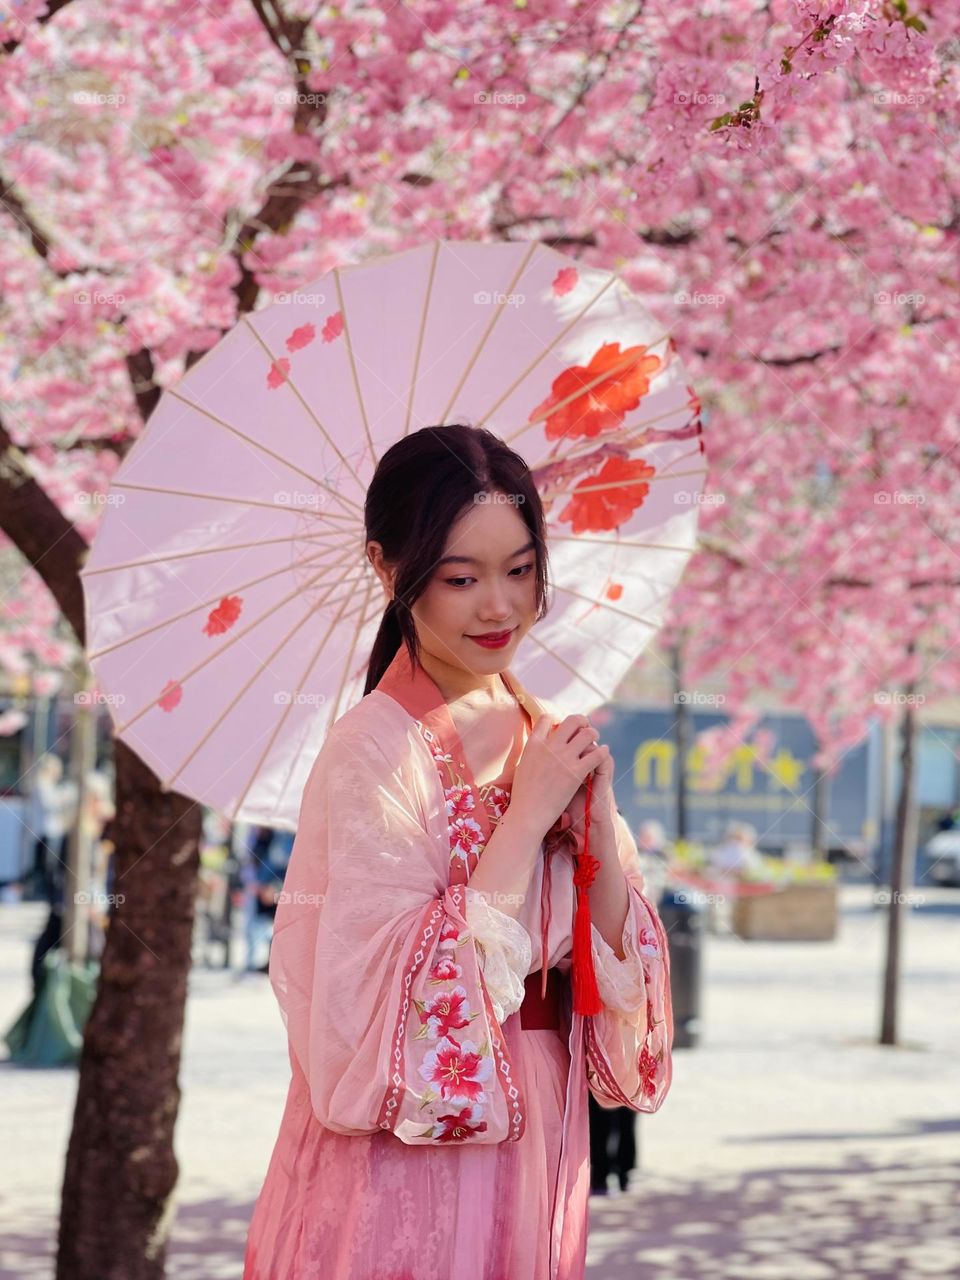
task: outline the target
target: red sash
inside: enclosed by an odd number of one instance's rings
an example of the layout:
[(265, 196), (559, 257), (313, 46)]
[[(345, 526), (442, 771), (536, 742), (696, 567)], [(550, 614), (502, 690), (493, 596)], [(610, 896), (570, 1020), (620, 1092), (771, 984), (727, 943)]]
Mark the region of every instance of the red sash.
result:
[(519, 1010), (521, 1030), (560, 1030), (562, 1026), (562, 1004), (563, 978), (559, 970), (551, 967), (547, 972), (546, 996), (541, 996), (541, 971), (538, 970), (528, 975), (525, 981), (525, 995)]

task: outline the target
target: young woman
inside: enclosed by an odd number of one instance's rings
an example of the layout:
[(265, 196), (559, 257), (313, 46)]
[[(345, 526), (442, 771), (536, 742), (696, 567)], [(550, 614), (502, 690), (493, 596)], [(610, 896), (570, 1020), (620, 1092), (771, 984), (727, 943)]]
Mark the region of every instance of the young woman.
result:
[[(277, 912), (269, 973), (288, 1033), (292, 1079), (278, 1138), (249, 1231), (243, 1280), (579, 1280), (584, 1271), (589, 1187), (588, 1089), (601, 1104), (656, 1112), (670, 1085), (672, 1026), (667, 945), (661, 922), (643, 891), (635, 844), (613, 801), (613, 760), (586, 715), (564, 715), (526, 690), (508, 667), (521, 639), (547, 612), (543, 507), (521, 457), (483, 428), (428, 427), (399, 440), (381, 459), (365, 500), (366, 552), (388, 601), (371, 656), (364, 697), (332, 725), (305, 786), (297, 834)], [(596, 1011), (588, 1016), (573, 1009), (571, 974), (577, 896), (574, 855), (581, 845), (587, 778), (592, 773), (588, 851), (599, 861), (588, 892), (591, 920), (582, 948), (593, 961)]]

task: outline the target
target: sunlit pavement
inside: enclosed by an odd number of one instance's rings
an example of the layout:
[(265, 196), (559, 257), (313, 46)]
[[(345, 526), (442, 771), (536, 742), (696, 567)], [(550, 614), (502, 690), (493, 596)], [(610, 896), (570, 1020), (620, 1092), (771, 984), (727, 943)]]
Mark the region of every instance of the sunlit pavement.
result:
[[(703, 1031), (698, 1049), (676, 1051), (673, 1088), (659, 1114), (638, 1118), (640, 1161), (628, 1193), (592, 1198), (588, 1277), (639, 1280), (893, 1280), (960, 1275), (960, 1238), (957, 1086), (960, 890), (936, 890), (908, 913), (903, 966), (900, 1049), (877, 1047), (884, 921), (862, 885), (844, 888), (841, 931), (836, 942), (812, 944), (745, 943), (729, 936), (705, 937)], [(167, 1274), (180, 1280), (239, 1280), (246, 1226), (276, 1135), (289, 1072), (285, 1036), (267, 978), (196, 969), (192, 976), (182, 1075), (183, 1103), (175, 1137), (181, 1178)], [(50, 1277), (63, 1157), (76, 1084), (73, 1070), (28, 1071), (2, 1066), (0, 1077), (5, 1176), (0, 1194), (0, 1277)], [(0, 906), (0, 1023), (5, 1030), (27, 998), (30, 943), (43, 921), (39, 906)]]

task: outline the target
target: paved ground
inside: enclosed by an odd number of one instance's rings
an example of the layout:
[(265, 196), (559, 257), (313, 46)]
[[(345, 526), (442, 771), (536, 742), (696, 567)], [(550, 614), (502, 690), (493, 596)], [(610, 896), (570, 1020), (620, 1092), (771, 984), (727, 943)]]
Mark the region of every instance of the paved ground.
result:
[[(628, 1193), (592, 1201), (588, 1276), (593, 1280), (909, 1280), (960, 1275), (960, 1163), (957, 1097), (960, 891), (941, 890), (910, 912), (904, 960), (901, 1049), (877, 1047), (883, 923), (862, 886), (847, 886), (838, 941), (820, 944), (743, 943), (729, 936), (706, 938), (703, 1036), (700, 1048), (676, 1052), (674, 1085), (660, 1113), (639, 1119), (641, 1166)], [(285, 1038), (267, 980), (196, 969), (192, 977), (182, 1079), (184, 1098), (175, 1139), (182, 1172), (168, 1275), (179, 1280), (239, 1280), (246, 1226), (276, 1134), (288, 1073)], [(73, 1070), (26, 1071), (0, 1065), (5, 1177), (0, 1195), (0, 1278), (50, 1277), (61, 1170), (76, 1082)], [(0, 1025), (4, 1030), (26, 999), (29, 941), (39, 926), (38, 907), (0, 905)]]

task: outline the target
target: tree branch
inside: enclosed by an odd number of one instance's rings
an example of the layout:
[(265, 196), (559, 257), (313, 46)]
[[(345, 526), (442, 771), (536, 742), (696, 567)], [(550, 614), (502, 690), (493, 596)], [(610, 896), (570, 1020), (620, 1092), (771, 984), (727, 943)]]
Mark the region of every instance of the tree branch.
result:
[(81, 581), (78, 571), (86, 557), (88, 546), (77, 530), (33, 477), (25, 463), (25, 455), (14, 442), (0, 417), (0, 527), (44, 581), (81, 646), (85, 645), (85, 622)]
[[(57, 12), (71, 2), (71, 0), (49, 0), (48, 7), (46, 13), (31, 20), (31, 26), (42, 26), (51, 20)], [(1, 47), (7, 55), (14, 53), (22, 42), (19, 38), (5, 42)]]

